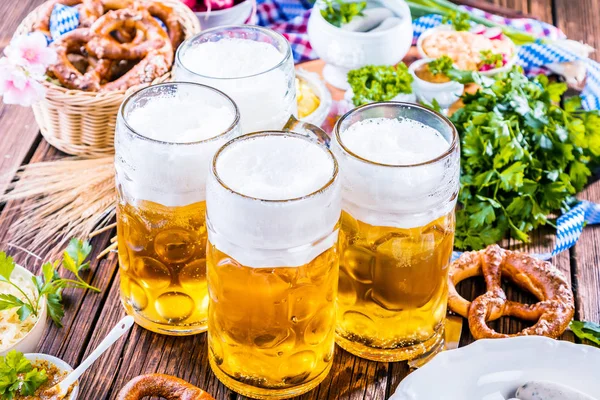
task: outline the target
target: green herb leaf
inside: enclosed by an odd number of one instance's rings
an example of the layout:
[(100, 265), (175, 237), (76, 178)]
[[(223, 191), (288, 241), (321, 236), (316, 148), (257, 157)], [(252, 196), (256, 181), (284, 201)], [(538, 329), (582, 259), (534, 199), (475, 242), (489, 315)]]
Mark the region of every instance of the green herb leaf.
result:
[(484, 65), (488, 65), (494, 68), (499, 68), (503, 66), (503, 55), (498, 53), (498, 54), (493, 53), (491, 50), (482, 50), (480, 52), (481, 64)]
[(41, 385), (47, 381), (47, 376), (46, 371), (33, 368), (31, 361), (25, 358), (23, 353), (12, 350), (5, 356), (0, 358), (0, 393), (2, 399), (13, 399), (15, 395), (19, 394), (25, 396), (31, 396)]
[(453, 60), (449, 56), (445, 55), (428, 63), (427, 66), (430, 72), (435, 75), (446, 74), (453, 66)]
[(6, 253), (2, 251), (0, 254), (0, 281), (4, 281), (6, 282), (10, 281), (10, 278), (15, 267), (15, 263), (12, 257), (6, 255)]
[[(518, 67), (494, 77), (484, 77), (477, 73), (470, 74), (480, 88), (476, 93), (462, 95), (464, 106), (450, 117), (461, 137), (461, 189), (459, 195), (460, 208), (457, 212), (456, 247), (462, 249), (478, 249), (498, 241), (510, 234), (513, 238), (526, 242), (530, 231), (548, 223), (548, 215), (569, 207), (575, 194), (582, 189), (591, 175), (591, 168), (600, 163), (600, 111), (582, 111), (580, 99), (569, 99), (562, 109), (557, 101), (564, 94), (565, 86), (549, 82), (545, 75), (529, 80)], [(453, 72), (452, 67), (446, 75)]]
[(47, 308), (48, 314), (56, 325), (59, 327), (63, 326), (61, 321), (64, 316), (64, 307), (62, 303), (62, 296), (58, 293), (52, 293), (47, 295)]
[(367, 5), (366, 1), (355, 2), (351, 1), (347, 2), (343, 0), (325, 0), (325, 8), (320, 10), (321, 14), (326, 21), (335, 26), (339, 27), (350, 22), (355, 16), (363, 16), (362, 10), (363, 12)]
[(452, 24), (456, 31), (468, 31), (471, 27), (469, 14), (462, 12), (451, 12), (444, 16), (441, 23), (447, 24), (448, 23)]
[(576, 320), (570, 322), (570, 327), (574, 334), (579, 338), (583, 340), (588, 340), (600, 346), (600, 325), (596, 324), (592, 322), (582, 321), (574, 321)]
[(351, 70), (348, 74), (348, 81), (354, 93), (353, 102), (357, 106), (377, 101), (387, 101), (402, 93), (412, 93), (412, 85), (413, 78), (405, 64), (401, 62), (395, 66), (374, 66), (370, 65), (355, 70)]
[(13, 295), (4, 293), (5, 294), (0, 294), (0, 310), (4, 310), (22, 306), (25, 304), (19, 298)]
[(84, 241), (83, 242), (75, 238), (72, 238), (63, 255), (63, 266), (68, 270), (72, 272), (77, 275), (80, 270), (84, 270), (89, 268), (89, 263), (84, 263), (85, 260), (90, 253), (92, 248), (88, 242)]

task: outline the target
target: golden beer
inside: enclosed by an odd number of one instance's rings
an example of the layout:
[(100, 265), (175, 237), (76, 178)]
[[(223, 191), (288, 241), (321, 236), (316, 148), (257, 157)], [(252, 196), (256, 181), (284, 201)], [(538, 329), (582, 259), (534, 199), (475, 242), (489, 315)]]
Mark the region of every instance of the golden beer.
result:
[(203, 330), (206, 324), (208, 301), (206, 278), (206, 244), (207, 236), (205, 220), (205, 201), (180, 207), (167, 207), (148, 201), (143, 201), (136, 205), (119, 204), (117, 209), (119, 260), (121, 268), (121, 295), (127, 311), (143, 319), (141, 324), (151, 330), (160, 332), (164, 325), (169, 325), (169, 333), (184, 332), (198, 329)]
[[(258, 268), (242, 266), (234, 259), (209, 244), (208, 256), (211, 308), (209, 323), (209, 357), (215, 373), (221, 381), (243, 394), (273, 397), (272, 392), (302, 393), (313, 386), (313, 382), (322, 380), (330, 369), (334, 351), (335, 315), (335, 295), (338, 282), (338, 255), (335, 247), (325, 251), (309, 263), (298, 267)], [(238, 382), (255, 387), (247, 394)]]
[(455, 227), (454, 210), (458, 191), (459, 147), (455, 129), (447, 119), (429, 110), (414, 104), (388, 102), (359, 107), (342, 117), (336, 126), (332, 149), (338, 160), (343, 176), (343, 208), (340, 237), (340, 273), (337, 315), (336, 342), (343, 348), (358, 356), (377, 361), (396, 361), (417, 358), (440, 349), (443, 344), (444, 328), (448, 292), (447, 285), (448, 268), (452, 253)]
[(246, 135), (227, 143), (215, 156), (212, 172), (207, 183), (207, 221), (209, 242), (207, 256), (209, 298), (208, 331), (209, 357), (211, 368), (220, 381), (233, 390), (246, 396), (262, 399), (289, 398), (309, 391), (324, 379), (331, 367), (334, 349), (335, 323), (335, 303), (337, 294), (339, 260), (337, 243), (341, 201), (336, 161), (328, 149), (298, 134), (270, 132)]
[[(338, 299), (338, 343), (352, 353), (363, 356), (387, 358), (397, 349), (414, 349), (414, 354), (419, 355), (442, 337), (444, 319), (446, 314), (448, 262), (452, 252), (454, 232), (454, 213), (450, 213), (422, 227), (404, 229), (370, 225), (355, 219), (343, 211), (340, 238), (340, 245), (343, 250), (340, 256), (340, 279)], [(413, 358), (412, 354), (404, 352), (403, 357)]]
[(137, 324), (155, 332), (172, 335), (189, 335), (207, 330), (208, 296), (206, 276), (206, 250), (207, 238), (206, 215), (206, 182), (210, 161), (218, 147), (239, 133), (237, 108), (229, 98), (217, 90), (195, 83), (167, 83), (142, 89), (125, 100), (119, 112), (115, 140), (115, 166), (118, 197), (117, 212), (117, 231), (120, 273), (121, 300), (128, 314), (133, 315)]

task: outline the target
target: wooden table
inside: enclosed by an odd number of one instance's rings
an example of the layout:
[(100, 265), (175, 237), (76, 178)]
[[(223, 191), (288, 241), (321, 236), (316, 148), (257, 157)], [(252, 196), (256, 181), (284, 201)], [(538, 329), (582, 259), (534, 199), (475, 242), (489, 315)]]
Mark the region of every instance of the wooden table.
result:
[[(178, 376), (204, 388), (218, 400), (244, 398), (225, 388), (213, 375), (208, 365), (206, 335), (179, 338), (157, 335), (136, 326), (130, 333), (127, 340), (120, 340), (81, 380), (80, 400), (113, 399), (127, 380), (142, 373), (160, 372)], [(100, 262), (94, 261), (88, 279), (103, 291), (99, 294), (79, 291), (65, 293), (67, 303), (63, 329), (50, 328), (43, 340), (39, 350), (62, 358), (72, 365), (77, 365), (99, 342), (124, 312), (119, 301), (119, 280), (116, 254), (111, 254)], [(317, 400), (334, 399), (387, 399), (410, 370), (406, 363), (378, 363), (359, 359), (338, 348), (332, 372), (319, 387), (300, 398)], [(65, 155), (53, 148), (41, 137), (30, 109), (0, 104), (0, 191), (4, 191), (20, 165), (64, 157)], [(577, 319), (600, 322), (600, 227), (586, 227), (576, 247), (553, 258), (553, 262), (570, 278), (575, 294)], [(595, 16), (600, 15), (600, 2), (593, 0), (493, 0), (496, 4), (522, 11), (554, 24), (564, 30), (570, 38), (584, 41), (600, 49), (600, 24)], [(6, 45), (18, 24), (41, 0), (0, 0), (0, 49)], [(8, 230), (18, 214), (20, 203), (16, 202), (3, 206), (0, 216), (0, 243), (10, 243)], [(552, 231), (535, 232), (533, 245), (521, 246), (524, 251), (543, 252), (550, 250), (553, 244)], [(464, 283), (460, 289), (463, 295), (471, 298), (483, 291), (483, 282), (475, 280)], [(578, 197), (600, 203), (600, 183), (596, 179)], [(517, 321), (504, 319), (492, 324), (497, 329), (504, 332), (514, 332), (522, 327)], [(107, 245), (114, 232), (107, 232), (93, 239), (94, 256)], [(509, 299), (531, 300), (530, 296), (508, 288)], [(465, 323), (460, 345), (465, 345), (472, 341)], [(574, 341), (573, 335), (567, 332), (562, 339)], [(17, 255), (17, 261), (22, 260), (22, 255)]]

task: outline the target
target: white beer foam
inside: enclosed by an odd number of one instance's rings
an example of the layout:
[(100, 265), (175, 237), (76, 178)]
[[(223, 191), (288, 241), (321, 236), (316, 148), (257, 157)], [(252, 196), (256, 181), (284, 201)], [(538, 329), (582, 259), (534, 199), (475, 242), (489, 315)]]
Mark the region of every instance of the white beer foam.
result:
[(230, 139), (240, 134), (239, 128), (234, 129), (228, 134), (220, 136), (231, 126), (235, 117), (234, 111), (227, 99), (220, 95), (194, 96), (194, 90), (186, 90), (180, 87), (173, 96), (154, 97), (142, 102), (127, 115), (127, 121), (130, 127), (141, 136), (132, 134), (125, 125), (120, 115), (115, 140), (116, 155), (115, 162), (119, 188), (132, 203), (142, 200), (152, 201), (167, 206), (181, 206), (205, 200), (206, 196), (205, 189), (209, 166), (216, 151)]
[[(269, 135), (242, 140), (223, 148), (217, 159), (216, 170), (223, 184), (237, 193), (233, 193), (221, 185), (212, 172), (207, 183), (207, 219), (209, 227), (209, 239), (213, 245), (245, 266), (261, 268), (292, 267), (304, 265), (335, 244), (337, 240), (337, 224), (341, 210), (341, 195), (339, 179), (320, 191), (333, 176), (334, 162), (324, 147), (300, 136), (280, 135)], [(304, 196), (308, 197), (289, 201)]]
[(274, 67), (283, 60), (284, 56), (278, 49), (270, 44), (247, 39), (235, 38), (228, 38), (217, 41), (200, 43), (185, 51), (185, 64), (187, 68), (198, 74), (216, 78), (233, 78), (244, 77), (261, 73)]
[(458, 157), (449, 157), (439, 162), (418, 166), (408, 166), (426, 162), (437, 158), (448, 150), (450, 144), (438, 131), (417, 121), (404, 118), (372, 118), (355, 123), (340, 133), (340, 139), (349, 151), (368, 161), (394, 166), (375, 165), (356, 158), (344, 151), (334, 137), (331, 147), (339, 162), (343, 186), (343, 208), (356, 218), (371, 225), (407, 228), (422, 226), (452, 211), (455, 205), (458, 186)]
[(240, 109), (242, 130), (246, 133), (264, 130), (281, 129), (292, 114), (297, 115), (297, 104), (295, 98), (295, 72), (291, 57), (285, 65), (274, 69), (286, 56), (271, 44), (248, 39), (230, 38), (212, 42), (193, 44), (181, 50), (179, 56), (184, 68), (175, 68), (175, 75), (177, 80), (193, 81), (214, 87), (224, 92), (234, 100)]

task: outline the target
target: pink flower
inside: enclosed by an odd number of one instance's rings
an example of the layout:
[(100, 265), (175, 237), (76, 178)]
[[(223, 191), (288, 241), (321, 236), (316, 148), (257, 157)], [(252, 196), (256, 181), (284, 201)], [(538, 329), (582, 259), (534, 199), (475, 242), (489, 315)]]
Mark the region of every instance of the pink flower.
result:
[(3, 62), (5, 59), (0, 59), (0, 94), (3, 98), (4, 103), (9, 104), (16, 104), (27, 107), (31, 105), (43, 97), (45, 91), (43, 85), (33, 78), (29, 76), (19, 67)]
[(54, 64), (57, 59), (56, 51), (47, 46), (46, 36), (40, 32), (34, 32), (28, 35), (23, 35), (15, 37), (5, 49), (5, 53), (10, 63), (23, 67), (31, 74), (43, 75), (49, 65)]

